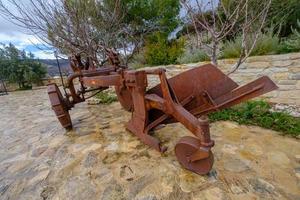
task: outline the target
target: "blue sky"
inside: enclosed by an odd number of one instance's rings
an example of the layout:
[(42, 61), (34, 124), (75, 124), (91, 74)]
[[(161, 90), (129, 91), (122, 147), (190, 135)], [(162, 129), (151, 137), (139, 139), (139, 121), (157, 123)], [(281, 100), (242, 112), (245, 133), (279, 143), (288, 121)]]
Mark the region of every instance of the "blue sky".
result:
[[(41, 42), (36, 38), (32, 35), (28, 34), (25, 29), (23, 29), (9, 21), (7, 21), (4, 17), (0, 15), (0, 43), (6, 44), (6, 45), (10, 43), (14, 44), (18, 49), (23, 50), (34, 53), (37, 58), (44, 59), (50, 59), (54, 58), (54, 57), (53, 53), (47, 52), (41, 50), (36, 46), (43, 46), (42, 42)], [(26, 4), (26, 0), (19, 0)], [(2, 0), (4, 5), (6, 0)]]
[(54, 58), (53, 54), (52, 53), (40, 50), (37, 46), (42, 46), (42, 44), (38, 39), (31, 35), (27, 34), (25, 30), (19, 27), (8, 21), (1, 16), (0, 17), (0, 43), (2, 43), (7, 44), (11, 42), (12, 43), (19, 49), (23, 49), (29, 52), (29, 51), (35, 54), (36, 57), (42, 59), (46, 59), (50, 58), (50, 59)]

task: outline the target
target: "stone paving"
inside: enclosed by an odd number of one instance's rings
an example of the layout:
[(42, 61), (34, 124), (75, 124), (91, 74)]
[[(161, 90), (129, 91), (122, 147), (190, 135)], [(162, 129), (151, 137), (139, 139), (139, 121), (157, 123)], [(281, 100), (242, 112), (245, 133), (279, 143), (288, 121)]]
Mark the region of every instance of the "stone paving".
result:
[(77, 106), (71, 113), (74, 125), (74, 131), (66, 132), (61, 128), (50, 107), (45, 89), (39, 90), (10, 93), (9, 96), (0, 96), (0, 199), (21, 200), (37, 199), (52, 200), (66, 199), (128, 200), (134, 199), (141, 200), (173, 200), (178, 199), (182, 200), (245, 199), (300, 199), (300, 140), (282, 136), (276, 132), (255, 127), (240, 126), (231, 122), (219, 122), (211, 125), (211, 132), (217, 144), (213, 150), (215, 155), (215, 164), (212, 172), (206, 176), (199, 176), (181, 168), (174, 155), (174, 146), (180, 137), (191, 134), (180, 124), (169, 125), (155, 132), (156, 136), (162, 140), (170, 149), (163, 155), (142, 144), (138, 139), (124, 129), (124, 125), (131, 115), (123, 110), (117, 102), (110, 105), (89, 105), (85, 103)]

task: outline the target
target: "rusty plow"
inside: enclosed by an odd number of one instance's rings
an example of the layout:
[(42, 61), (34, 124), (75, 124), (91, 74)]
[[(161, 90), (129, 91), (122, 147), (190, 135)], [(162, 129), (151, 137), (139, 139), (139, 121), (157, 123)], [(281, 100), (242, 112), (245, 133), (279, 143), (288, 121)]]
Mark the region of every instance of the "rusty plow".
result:
[[(130, 70), (124, 67), (120, 67), (116, 54), (110, 52), (111, 61), (111, 66), (106, 68), (85, 67), (84, 69), (78, 65), (79, 61), (74, 60), (70, 63), (74, 72), (68, 79), (67, 88), (69, 92), (64, 97), (56, 85), (51, 83), (48, 87), (48, 92), (53, 110), (63, 127), (68, 129), (72, 128), (72, 124), (69, 111), (75, 104), (83, 102), (87, 99), (86, 93), (93, 91), (102, 91), (113, 85), (119, 101), (125, 110), (132, 112), (132, 118), (127, 124), (127, 129), (134, 134), (145, 144), (155, 149), (160, 152), (165, 152), (168, 148), (161, 145), (160, 141), (149, 133), (161, 124), (182, 123), (194, 136), (185, 136), (178, 141), (175, 147), (175, 155), (183, 167), (198, 174), (207, 174), (212, 168), (214, 160), (212, 149), (215, 144), (211, 137), (207, 114), (226, 108), (227, 108), (277, 89), (277, 86), (267, 77), (262, 77), (244, 86), (240, 86), (219, 70), (216, 66), (209, 64), (191, 69), (169, 79), (166, 78), (166, 74), (164, 69), (145, 70)], [(157, 75), (161, 83), (150, 89), (148, 89), (148, 75)], [(76, 91), (74, 85), (74, 78), (78, 78), (81, 89)]]

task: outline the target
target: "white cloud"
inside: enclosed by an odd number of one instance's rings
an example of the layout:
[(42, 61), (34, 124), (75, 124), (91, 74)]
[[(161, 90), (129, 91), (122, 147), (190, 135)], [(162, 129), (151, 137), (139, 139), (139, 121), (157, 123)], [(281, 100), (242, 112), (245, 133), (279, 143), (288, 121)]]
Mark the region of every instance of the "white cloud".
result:
[(35, 56), (36, 58), (43, 59), (55, 59), (53, 52), (53, 51), (46, 49), (48, 50), (41, 50), (46, 48), (45, 47), (44, 43), (34, 36), (20, 31), (12, 31), (10, 34), (6, 32), (0, 31), (0, 43), (6, 44), (6, 45), (10, 43), (14, 44), (17, 48), (21, 50), (25, 50), (28, 52), (32, 52)]
[(0, 31), (0, 43), (6, 44), (11, 43), (15, 45), (16, 47), (17, 48), (21, 50), (25, 49), (26, 51), (30, 51), (35, 54), (36, 59), (37, 58), (44, 59), (54, 59), (53, 53), (46, 51), (40, 50), (42, 49), (37, 47), (42, 47), (44, 44), (37, 38), (32, 35), (28, 35), (24, 33), (20, 32), (12, 32), (12, 34), (2, 33)]
[(30, 51), (35, 54), (35, 57), (42, 59), (52, 59), (54, 58), (53, 53), (48, 53), (50, 52), (39, 50), (41, 49), (37, 47), (43, 47), (44, 44), (39, 39), (32, 35), (26, 33), (26, 30), (18, 26), (7, 20), (0, 15), (0, 43), (6, 44), (6, 45), (10, 43), (14, 44), (18, 49), (23, 50)]
[(34, 52), (35, 57), (41, 59), (55, 59), (54, 54), (53, 52), (45, 51), (38, 51)]
[(17, 43), (24, 46), (36, 44), (36, 45), (41, 44), (41, 41), (40, 41), (35, 37), (32, 35), (27, 34), (20, 32), (12, 32), (11, 34), (5, 33), (1, 33), (0, 31), (0, 42), (6, 43), (8, 42)]

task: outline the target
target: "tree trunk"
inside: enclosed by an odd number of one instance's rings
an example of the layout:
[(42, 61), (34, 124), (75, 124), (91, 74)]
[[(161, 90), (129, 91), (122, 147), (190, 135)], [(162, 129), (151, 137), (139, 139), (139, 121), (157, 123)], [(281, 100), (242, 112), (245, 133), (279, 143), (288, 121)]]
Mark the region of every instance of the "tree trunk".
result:
[(211, 60), (212, 64), (215, 64), (213, 65), (218, 66), (217, 50), (218, 48), (218, 42), (214, 41), (213, 40), (213, 45), (212, 49)]

